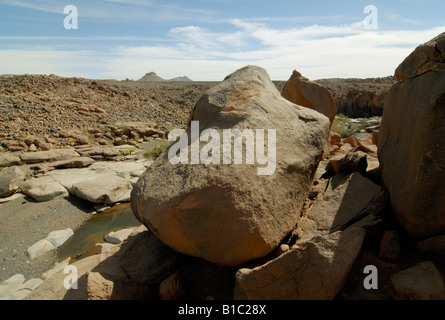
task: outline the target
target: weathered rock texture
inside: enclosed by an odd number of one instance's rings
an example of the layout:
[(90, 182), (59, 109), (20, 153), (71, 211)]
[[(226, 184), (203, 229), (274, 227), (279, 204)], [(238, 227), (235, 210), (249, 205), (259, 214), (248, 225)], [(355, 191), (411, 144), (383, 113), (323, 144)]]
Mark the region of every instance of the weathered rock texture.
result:
[(364, 229), (358, 228), (352, 228), (342, 232), (337, 232), (327, 236), (320, 236), (300, 244), (296, 249), (287, 252), (276, 259), (254, 269), (240, 269), (236, 275), (237, 283), (235, 290), (235, 299), (264, 300), (329, 300), (334, 298), (343, 287), (353, 264), (359, 253), (366, 233)]
[[(263, 129), (268, 140), (267, 130), (276, 129), (276, 170), (270, 176), (258, 176), (258, 169), (266, 166), (256, 164), (246, 164), (245, 158), (242, 164), (234, 164), (232, 152), (232, 164), (212, 164), (208, 165), (170, 164), (167, 152), (160, 156), (139, 180), (132, 193), (132, 208), (135, 216), (158, 236), (164, 243), (182, 253), (203, 258), (211, 262), (223, 265), (234, 266), (269, 254), (295, 226), (329, 135), (329, 122), (326, 117), (315, 111), (292, 104), (282, 97), (271, 81), (266, 71), (258, 67), (248, 66), (230, 75), (219, 85), (211, 89), (197, 102), (192, 121), (199, 121), (200, 130), (213, 129), (219, 133), (221, 141), (215, 145), (222, 150), (222, 129)], [(262, 145), (266, 149), (274, 144), (270, 142)], [(244, 151), (247, 143), (243, 143)]]
[(392, 208), (403, 227), (413, 236), (423, 238), (445, 230), (445, 86), (445, 32), (427, 43), (418, 47), (397, 69), (395, 73), (399, 82), (392, 87), (387, 98), (380, 133), (378, 153), (381, 166), (383, 183), (390, 193)]
[(323, 114), (329, 118), (331, 125), (332, 125), (337, 112), (336, 104), (333, 97), (329, 91), (321, 85), (311, 81), (301, 75), (298, 71), (294, 70), (292, 75), (286, 84), (282, 94), (284, 98), (294, 103), (317, 111)]

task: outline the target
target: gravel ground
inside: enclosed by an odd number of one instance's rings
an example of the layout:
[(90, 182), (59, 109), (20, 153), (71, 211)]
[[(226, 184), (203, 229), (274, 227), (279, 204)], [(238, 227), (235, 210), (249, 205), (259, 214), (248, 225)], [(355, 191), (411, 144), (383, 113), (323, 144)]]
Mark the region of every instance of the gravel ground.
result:
[(40, 276), (45, 272), (50, 269), (57, 260), (57, 250), (46, 254), (34, 260), (30, 259), (27, 254), (27, 248), (42, 239), (46, 238), (49, 233), (53, 231), (71, 228), (75, 231), (91, 216), (91, 212), (94, 210), (92, 204), (74, 197), (58, 199), (47, 202), (39, 203), (27, 198), (20, 198), (11, 202), (0, 205), (0, 282), (9, 278), (18, 273), (23, 274), (26, 280)]

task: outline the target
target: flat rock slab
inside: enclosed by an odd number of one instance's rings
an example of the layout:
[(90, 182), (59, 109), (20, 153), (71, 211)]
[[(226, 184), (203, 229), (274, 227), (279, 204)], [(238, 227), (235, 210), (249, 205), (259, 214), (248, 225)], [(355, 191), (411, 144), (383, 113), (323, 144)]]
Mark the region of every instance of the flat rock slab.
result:
[(36, 152), (31, 152), (20, 155), (21, 160), (26, 163), (29, 164), (47, 162), (52, 162), (62, 160), (66, 160), (75, 157), (79, 157), (79, 155), (76, 151), (67, 149), (54, 149), (52, 150)]
[(104, 168), (110, 170), (115, 173), (119, 176), (130, 181), (134, 184), (136, 183), (140, 176), (144, 173), (147, 168), (143, 163), (131, 162), (96, 162), (90, 169), (102, 169)]
[(95, 161), (95, 160), (91, 158), (87, 157), (76, 157), (70, 159), (57, 161), (52, 163), (48, 164), (49, 167), (58, 168), (80, 168), (87, 167), (96, 162)]
[(42, 202), (48, 201), (69, 196), (68, 190), (49, 176), (43, 176), (43, 177), (31, 179), (26, 181), (19, 186), (22, 192), (30, 196), (37, 201)]
[(0, 168), (12, 166), (19, 164), (21, 160), (19, 157), (11, 154), (0, 154)]
[(127, 201), (130, 199), (130, 195), (132, 188), (132, 184), (127, 180), (116, 175), (110, 174), (101, 174), (92, 179), (87, 181), (83, 181), (73, 184), (72, 189), (72, 193), (79, 198), (98, 204), (112, 204)]
[(73, 169), (65, 169), (48, 172), (47, 175), (59, 183), (75, 196), (88, 201), (99, 204), (113, 204), (119, 202), (129, 202), (133, 186), (146, 169), (143, 163), (119, 162), (114, 163), (102, 162), (96, 162), (87, 168)]
[(354, 262), (360, 252), (366, 232), (360, 228), (352, 228), (342, 232), (341, 231), (325, 236), (319, 236), (300, 244), (272, 261), (253, 269), (240, 269), (236, 275), (235, 300), (331, 300), (340, 292), (344, 285)]
[(54, 231), (49, 234), (46, 239), (57, 248), (63, 245), (74, 233), (72, 229), (70, 228), (66, 228), (68, 229), (62, 230)]
[(376, 214), (386, 206), (384, 199), (379, 197), (382, 191), (381, 187), (375, 184), (370, 180), (363, 177), (358, 171), (351, 174), (341, 174), (337, 175), (331, 180), (327, 190), (323, 196), (315, 201), (314, 205), (310, 209), (307, 215), (309, 219), (313, 220), (317, 223), (318, 229), (322, 231), (333, 232), (343, 229), (351, 223), (369, 214)]
[(73, 193), (73, 185), (77, 183), (92, 180), (99, 178), (103, 174), (114, 174), (114, 172), (110, 170), (103, 167), (97, 167), (93, 169), (89, 168), (73, 169), (67, 169), (52, 171), (47, 174), (49, 176), (62, 185), (71, 193)]

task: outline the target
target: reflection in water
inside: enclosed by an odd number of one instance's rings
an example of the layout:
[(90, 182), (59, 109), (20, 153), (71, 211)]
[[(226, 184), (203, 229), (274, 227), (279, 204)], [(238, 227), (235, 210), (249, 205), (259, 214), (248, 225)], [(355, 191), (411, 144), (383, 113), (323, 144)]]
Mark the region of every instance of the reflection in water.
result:
[(59, 261), (62, 261), (69, 257), (71, 263), (101, 252), (101, 246), (96, 246), (97, 243), (104, 243), (104, 236), (110, 232), (128, 228), (140, 226), (141, 224), (135, 217), (132, 212), (130, 204), (126, 203), (114, 207), (101, 213), (95, 215), (80, 228), (75, 233), (64, 245), (60, 247), (59, 256)]

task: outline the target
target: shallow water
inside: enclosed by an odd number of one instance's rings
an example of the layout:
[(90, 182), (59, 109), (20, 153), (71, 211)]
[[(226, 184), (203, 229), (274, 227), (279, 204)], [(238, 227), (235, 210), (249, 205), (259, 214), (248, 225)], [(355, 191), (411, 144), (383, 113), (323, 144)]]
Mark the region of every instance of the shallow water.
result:
[(128, 228), (140, 226), (141, 224), (135, 217), (132, 212), (130, 204), (129, 203), (116, 206), (101, 213), (99, 213), (90, 218), (83, 226), (79, 228), (71, 238), (60, 247), (59, 256), (59, 261), (62, 261), (70, 257), (70, 263), (101, 252), (101, 246), (96, 246), (97, 243), (105, 243), (104, 236), (110, 232)]

